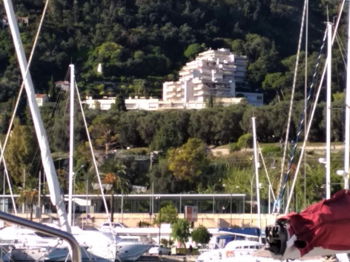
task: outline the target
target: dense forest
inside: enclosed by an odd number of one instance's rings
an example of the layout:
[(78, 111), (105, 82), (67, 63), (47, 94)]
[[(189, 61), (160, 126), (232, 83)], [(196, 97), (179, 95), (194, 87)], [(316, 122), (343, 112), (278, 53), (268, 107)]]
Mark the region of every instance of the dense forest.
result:
[[(38, 92), (48, 93), (54, 82), (65, 79), (69, 62), (77, 66), (80, 87), (83, 92), (95, 96), (120, 94), (129, 95), (160, 95), (162, 81), (176, 79), (178, 70), (199, 52), (205, 49), (226, 47), (239, 54), (246, 55), (249, 60), (247, 89), (265, 92), (265, 101), (270, 102), (276, 95), (289, 94), (294, 57), (296, 51), (304, 1), (254, 0), (243, 1), (239, 0), (216, 1), (212, 0), (166, 0), (162, 1), (150, 0), (139, 0), (73, 1), (53, 0), (50, 4), (31, 69)], [(1, 31), (0, 54), (0, 66), (1, 86), (0, 101), (7, 101), (15, 92), (14, 85), (18, 85), (18, 75), (14, 53), (6, 23), (2, 23)], [(335, 16), (339, 1), (311, 1), (309, 9), (309, 52), (310, 68), (318, 54), (327, 18), (327, 9), (331, 17)], [(22, 39), (29, 54), (43, 7), (44, 1), (31, 1), (23, 0), (14, 2), (18, 17), (28, 18), (27, 24), (20, 20)], [(99, 76), (95, 71), (99, 62), (103, 64), (104, 74)], [(6, 17), (2, 7), (0, 13), (3, 21)]]
[[(161, 96), (162, 82), (177, 79), (178, 70), (200, 52), (209, 48), (228, 48), (234, 53), (248, 56), (247, 84), (242, 88), (263, 93), (266, 106), (258, 108), (247, 105), (232, 106), (227, 108), (218, 106), (198, 111), (172, 111), (158, 112), (126, 111), (118, 103), (110, 111), (86, 110), (87, 121), (101, 170), (107, 180), (115, 185), (114, 192), (129, 192), (132, 185), (143, 185), (150, 189), (151, 183), (157, 181), (155, 192), (231, 192), (237, 188), (246, 193), (250, 192), (252, 165), (250, 157), (238, 150), (242, 149), (239, 143), (251, 130), (250, 117), (257, 116), (258, 138), (260, 142), (281, 142), (285, 134), (286, 116), (288, 109), (303, 6), (303, 1), (277, 0), (78, 0), (71, 1), (51, 0), (30, 69), (37, 93), (48, 93), (50, 102), (41, 109), (60, 176), (63, 186), (67, 179), (66, 161), (68, 146), (68, 111), (66, 93), (56, 88), (54, 82), (67, 79), (68, 64), (74, 63), (76, 67), (78, 86), (82, 96), (89, 95), (99, 97), (107, 95), (120, 97), (133, 96)], [(292, 122), (291, 137), (295, 136), (304, 104), (304, 77), (301, 73), (308, 67), (307, 84), (311, 85), (317, 79), (320, 67), (315, 69), (315, 62), (324, 63), (325, 49), (321, 50), (327, 17), (333, 21), (337, 14), (339, 1), (310, 0), (309, 15), (307, 65), (304, 52), (301, 57), (299, 74), (296, 83), (296, 106)], [(24, 97), (21, 101), (7, 149), (6, 157), (13, 183), (18, 187), (34, 187), (40, 167), (30, 116)], [(2, 2), (0, 4), (0, 82), (1, 132), (5, 137), (21, 80)], [(342, 55), (344, 25), (340, 24), (338, 43), (334, 48), (333, 77), (334, 106), (333, 139), (340, 142), (343, 138), (343, 112), (340, 108), (343, 102), (344, 70)], [(14, 3), (26, 52), (29, 56), (45, 0), (18, 0)], [(94, 180), (85, 129), (77, 112), (75, 165), (83, 177), (77, 177), (77, 191), (84, 191), (86, 179)], [(324, 103), (320, 103), (310, 137), (310, 141), (324, 141)], [(214, 157), (208, 152), (208, 146), (217, 146), (231, 144), (232, 155), (220, 158)], [(322, 172), (317, 168), (309, 168), (314, 177), (310, 187), (317, 184), (321, 189), (322, 179), (315, 178)], [(278, 148), (270, 147), (271, 163), (277, 159)], [(317, 191), (307, 201), (318, 199), (322, 193)], [(99, 63), (103, 64), (103, 74), (98, 74), (96, 70)], [(152, 152), (157, 152), (157, 157), (150, 157)]]

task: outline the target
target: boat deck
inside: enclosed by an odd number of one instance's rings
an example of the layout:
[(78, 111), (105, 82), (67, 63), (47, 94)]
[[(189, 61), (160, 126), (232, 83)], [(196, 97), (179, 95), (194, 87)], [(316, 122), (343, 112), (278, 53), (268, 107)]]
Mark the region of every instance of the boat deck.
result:
[(163, 262), (193, 262), (195, 261), (197, 256), (191, 256), (193, 255), (185, 256), (163, 256), (150, 256), (144, 255), (146, 256), (142, 256), (136, 261), (141, 262)]

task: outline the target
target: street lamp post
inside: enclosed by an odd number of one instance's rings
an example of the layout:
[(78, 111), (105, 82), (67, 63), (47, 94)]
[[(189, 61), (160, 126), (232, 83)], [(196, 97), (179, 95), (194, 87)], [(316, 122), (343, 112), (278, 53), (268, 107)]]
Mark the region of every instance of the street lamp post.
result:
[(160, 196), (159, 196), (155, 198), (159, 199), (158, 200), (159, 216), (158, 218), (159, 222), (159, 226), (158, 239), (158, 243), (160, 247), (161, 241), (161, 207), (160, 200)]

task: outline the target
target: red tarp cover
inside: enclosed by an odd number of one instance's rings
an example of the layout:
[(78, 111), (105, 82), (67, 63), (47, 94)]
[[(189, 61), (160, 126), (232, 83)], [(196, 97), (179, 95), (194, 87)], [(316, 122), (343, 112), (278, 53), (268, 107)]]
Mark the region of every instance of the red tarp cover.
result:
[(300, 213), (291, 213), (280, 219), (286, 219), (290, 226), (289, 231), (290, 235), (296, 234), (297, 240), (304, 241), (306, 245), (304, 248), (299, 248), (302, 256), (307, 253), (315, 247), (320, 247), (335, 250), (350, 250), (350, 190), (342, 190), (333, 195), (331, 199), (321, 201), (308, 207)]

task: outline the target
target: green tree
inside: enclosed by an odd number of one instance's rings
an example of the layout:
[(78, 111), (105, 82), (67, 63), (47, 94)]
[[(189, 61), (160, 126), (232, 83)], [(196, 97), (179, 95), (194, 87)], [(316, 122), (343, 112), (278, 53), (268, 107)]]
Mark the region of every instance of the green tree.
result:
[(116, 98), (115, 104), (112, 105), (111, 109), (119, 112), (123, 112), (127, 111), (124, 98), (122, 95), (118, 95)]
[(248, 57), (249, 61), (248, 70), (248, 78), (250, 82), (253, 86), (258, 87), (263, 80), (266, 74), (273, 71), (277, 68), (278, 62), (278, 53), (273, 42), (269, 39), (260, 35), (256, 34), (247, 34), (245, 39), (245, 43), (244, 47), (245, 53)]
[(244, 112), (247, 108), (246, 106), (238, 105), (240, 106), (235, 105), (223, 108), (218, 108), (216, 113), (216, 117), (214, 119), (213, 128), (214, 136), (212, 142), (216, 145), (220, 145), (227, 144), (231, 142), (235, 141), (240, 137), (243, 132), (240, 125), (240, 121), (242, 118)]
[(179, 241), (182, 246), (186, 247), (185, 244), (187, 242), (190, 235), (190, 225), (188, 221), (184, 219), (178, 219), (176, 222), (171, 225), (172, 231), (171, 235), (173, 239)]
[[(228, 192), (236, 192), (238, 191), (242, 193), (251, 194), (251, 189), (253, 181), (252, 179), (253, 169), (251, 168), (245, 168), (229, 167), (226, 172), (226, 176), (223, 180), (223, 184), (225, 185), (225, 191)], [(251, 167), (253, 163), (250, 160), (251, 165)]]
[(178, 218), (178, 214), (177, 210), (174, 205), (170, 204), (167, 205), (163, 207), (159, 210), (159, 214), (156, 216), (155, 221), (158, 224), (164, 223), (168, 223), (172, 224), (176, 222)]
[(176, 180), (181, 181), (193, 182), (203, 173), (205, 168), (209, 162), (207, 155), (207, 150), (206, 146), (200, 139), (194, 138), (190, 138), (187, 143), (180, 147), (175, 149), (170, 149), (168, 152), (168, 156), (169, 170), (172, 171)]
[(266, 75), (264, 80), (262, 84), (263, 89), (269, 92), (274, 92), (277, 96), (278, 102), (284, 100), (284, 88), (288, 87), (290, 86), (286, 84), (286, 80), (284, 76), (281, 72), (277, 72), (275, 73), (271, 73)]
[[(111, 204), (110, 202), (111, 210), (111, 220), (113, 223), (114, 219), (114, 194), (118, 192), (122, 194), (128, 191), (128, 187), (129, 185), (128, 181), (125, 177), (126, 173), (126, 167), (123, 165), (119, 163), (115, 163), (114, 165), (109, 167), (110, 169), (111, 171), (105, 174), (103, 178), (103, 183), (110, 185), (111, 189), (110, 188), (111, 196)], [(101, 168), (101, 170), (105, 170), (108, 168), (106, 164), (105, 165), (105, 166)]]
[(167, 151), (171, 147), (177, 147), (181, 145), (188, 139), (188, 135), (187, 131), (189, 115), (188, 112), (180, 111), (173, 111), (169, 112), (164, 112), (162, 118), (158, 122), (159, 129), (156, 132), (154, 136), (151, 144), (151, 148), (157, 150)]
[(184, 52), (184, 56), (187, 58), (191, 59), (195, 58), (196, 55), (205, 50), (205, 44), (201, 44), (195, 43), (189, 45)]
[(125, 148), (127, 147), (134, 146), (139, 147), (144, 145), (137, 128), (139, 121), (146, 113), (143, 111), (128, 111), (121, 114), (118, 123), (119, 124), (115, 127), (117, 128), (117, 132), (119, 135), (119, 141), (121, 146)]
[(252, 134), (242, 134), (244, 135), (240, 136), (237, 142), (237, 146), (240, 148), (245, 148), (243, 149), (250, 148), (252, 147), (253, 140), (252, 139)]
[(38, 193), (37, 189), (23, 189), (25, 190), (21, 190), (18, 200), (18, 203), (28, 205), (30, 209), (30, 219), (32, 222), (33, 216), (33, 210), (34, 206), (38, 199)]
[(168, 168), (168, 163), (167, 159), (160, 158), (158, 164), (154, 164), (150, 173), (150, 185), (152, 185), (153, 183), (154, 188), (154, 192), (161, 193), (172, 193), (176, 192), (176, 188), (175, 190), (177, 184), (171, 173)]
[(114, 75), (119, 74), (124, 71), (122, 64), (125, 60), (126, 56), (126, 51), (124, 47), (114, 42), (107, 41), (102, 44), (98, 46), (94, 49), (89, 57), (88, 65), (97, 77), (97, 66), (100, 62), (103, 67), (104, 76), (110, 76)]
[(5, 153), (5, 157), (7, 164), (8, 169), (11, 176), (16, 186), (22, 186), (22, 190), (28, 188), (32, 188), (36, 185), (38, 168), (39, 166), (40, 154), (37, 149), (38, 148), (36, 138), (33, 134), (33, 131), (31, 127), (25, 125), (21, 125), (17, 119), (14, 124), (14, 125)]
[(194, 137), (199, 138), (206, 142), (208, 144), (214, 144), (213, 138), (215, 135), (215, 124), (214, 124), (216, 120), (217, 114), (216, 115), (217, 109), (215, 108), (212, 108), (208, 109), (198, 110), (191, 113), (189, 127), (189, 133), (190, 137)]
[(106, 155), (113, 147), (117, 147), (116, 146), (119, 141), (119, 135), (116, 131), (116, 119), (110, 115), (108, 114), (101, 114), (94, 118), (90, 127), (89, 128), (90, 133), (91, 131), (91, 135), (95, 141), (95, 144), (97, 148), (103, 148)]
[(197, 243), (203, 244), (207, 244), (209, 241), (211, 237), (211, 235), (207, 229), (207, 228), (201, 225), (200, 226), (194, 229), (191, 233), (192, 240), (196, 242)]
[(140, 118), (139, 124), (137, 127), (137, 129), (142, 139), (146, 145), (150, 145), (157, 131), (160, 127), (159, 126), (164, 116), (164, 113), (160, 112), (148, 112), (144, 117)]

